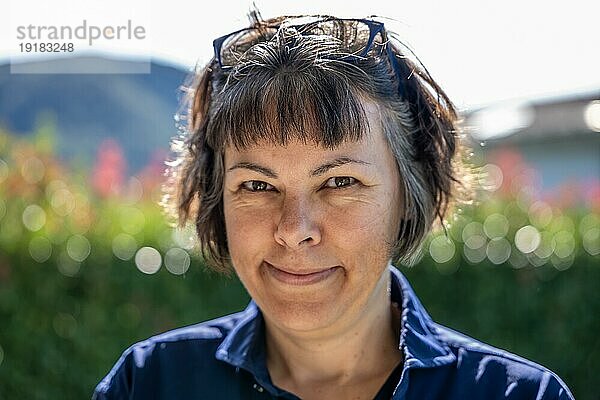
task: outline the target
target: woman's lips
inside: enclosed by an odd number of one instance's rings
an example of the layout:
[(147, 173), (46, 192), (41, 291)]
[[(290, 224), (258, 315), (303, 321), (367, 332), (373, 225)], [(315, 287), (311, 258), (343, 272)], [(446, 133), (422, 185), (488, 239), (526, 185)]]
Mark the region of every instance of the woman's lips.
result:
[(268, 272), (272, 277), (281, 282), (289, 285), (298, 286), (302, 286), (314, 284), (325, 280), (337, 271), (340, 267), (338, 266), (307, 273), (294, 273), (282, 270), (265, 261), (264, 264)]

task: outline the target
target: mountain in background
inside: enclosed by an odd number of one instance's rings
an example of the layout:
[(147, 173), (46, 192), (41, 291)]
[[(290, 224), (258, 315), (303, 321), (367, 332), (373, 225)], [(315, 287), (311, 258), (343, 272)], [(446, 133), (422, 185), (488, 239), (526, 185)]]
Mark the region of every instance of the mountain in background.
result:
[[(177, 133), (174, 119), (183, 93), (180, 88), (188, 76), (188, 71), (152, 61), (149, 74), (117, 73), (85, 74), (10, 74), (10, 63), (0, 64), (0, 126), (15, 135), (31, 135), (41, 123), (55, 125), (57, 154), (64, 160), (82, 163), (91, 167), (95, 160), (97, 150), (102, 142), (111, 137), (121, 146), (128, 166), (127, 174), (134, 174), (159, 154), (167, 154), (170, 139)], [(107, 71), (116, 70), (122, 71), (142, 61), (117, 60), (98, 57), (74, 57), (49, 61), (59, 67), (61, 62), (67, 66), (76, 63), (93, 64), (97, 70)]]

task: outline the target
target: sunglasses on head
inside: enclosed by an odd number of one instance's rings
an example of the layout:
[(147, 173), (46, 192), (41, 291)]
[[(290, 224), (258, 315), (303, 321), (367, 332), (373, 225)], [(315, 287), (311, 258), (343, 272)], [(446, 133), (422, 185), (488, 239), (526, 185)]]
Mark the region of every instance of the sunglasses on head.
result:
[(254, 26), (241, 29), (220, 37), (213, 41), (214, 55), (219, 67), (224, 70), (233, 68), (245, 52), (256, 44), (267, 41), (275, 35), (280, 27), (294, 28), (299, 34), (307, 36), (320, 36), (325, 35), (345, 40), (349, 58), (364, 58), (376, 43), (384, 47), (387, 42), (387, 36), (383, 23), (367, 19), (345, 19), (328, 16), (306, 16), (304, 17), (284, 17), (280, 21), (272, 23), (258, 23)]
[(410, 71), (401, 72), (402, 68), (389, 42), (387, 33), (383, 23), (369, 19), (348, 19), (329, 16), (285, 16), (273, 21), (258, 22), (253, 26), (234, 31), (218, 38), (213, 41), (214, 57), (222, 71), (227, 71), (236, 66), (244, 54), (254, 45), (265, 42), (273, 38), (281, 27), (294, 29), (299, 35), (316, 37), (325, 35), (342, 40), (342, 46), (346, 51), (346, 55), (341, 57), (347, 61), (355, 62), (366, 57), (369, 52), (377, 45), (380, 51), (385, 52), (399, 83), (398, 89), (400, 97), (405, 97), (404, 81), (403, 75), (408, 79)]

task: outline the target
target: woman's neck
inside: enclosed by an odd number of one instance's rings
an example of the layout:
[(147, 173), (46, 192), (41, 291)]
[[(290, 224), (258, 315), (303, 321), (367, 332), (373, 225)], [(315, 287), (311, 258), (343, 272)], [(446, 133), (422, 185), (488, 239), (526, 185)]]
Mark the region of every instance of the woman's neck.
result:
[(400, 312), (393, 310), (389, 294), (389, 274), (383, 274), (382, 281), (367, 303), (363, 310), (354, 321), (340, 321), (340, 326), (329, 327), (318, 332), (290, 332), (273, 325), (266, 320), (267, 365), (274, 385), (297, 394), (304, 393), (303, 398), (318, 398), (321, 396), (308, 396), (306, 389), (351, 387), (359, 386), (366, 390), (369, 382), (377, 389), (384, 382), (389, 374), (402, 359), (402, 354), (398, 346), (399, 324)]

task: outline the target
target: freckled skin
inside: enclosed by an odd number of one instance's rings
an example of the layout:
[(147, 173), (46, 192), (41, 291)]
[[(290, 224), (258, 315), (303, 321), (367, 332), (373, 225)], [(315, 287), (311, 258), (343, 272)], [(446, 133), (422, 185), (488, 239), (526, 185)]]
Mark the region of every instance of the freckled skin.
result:
[[(296, 141), (284, 146), (262, 143), (243, 150), (228, 147), (225, 151), (225, 166), (224, 211), (229, 249), (234, 269), (250, 294), (264, 313), (268, 333), (304, 340), (350, 335), (357, 336), (356, 327), (368, 320), (372, 324), (383, 319), (381, 315), (389, 312), (387, 264), (390, 256), (389, 245), (397, 236), (402, 207), (400, 177), (392, 154), (383, 135), (376, 107), (367, 103), (366, 108), (371, 128), (359, 142), (344, 143), (334, 150)], [(326, 279), (310, 285), (290, 285), (275, 279), (265, 261), (278, 268), (298, 274), (335, 268)], [(318, 176), (310, 175), (315, 169), (339, 157), (345, 157), (361, 161), (337, 166)], [(275, 172), (275, 178), (248, 168), (231, 168), (240, 163), (251, 163)], [(341, 182), (340, 177), (353, 177), (352, 183), (339, 189), (335, 183)], [(363, 349), (347, 349), (347, 356), (356, 360)], [(251, 181), (266, 182), (258, 184)]]

